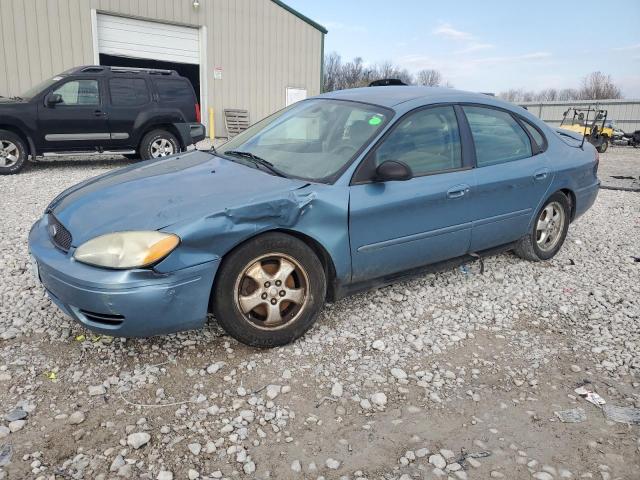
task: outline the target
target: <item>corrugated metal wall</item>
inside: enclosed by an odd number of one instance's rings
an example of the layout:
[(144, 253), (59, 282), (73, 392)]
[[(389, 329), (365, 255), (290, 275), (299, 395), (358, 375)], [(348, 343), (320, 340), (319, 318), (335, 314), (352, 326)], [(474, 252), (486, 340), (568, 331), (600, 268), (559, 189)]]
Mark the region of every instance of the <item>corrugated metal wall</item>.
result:
[(570, 107), (589, 107), (607, 110), (608, 114), (607, 118), (614, 121), (618, 127), (627, 132), (631, 132), (640, 129), (640, 100), (600, 100), (598, 101), (571, 101), (531, 102), (518, 103), (522, 106), (526, 106), (529, 111), (543, 120), (553, 125), (559, 125), (562, 120), (564, 112)]
[[(192, 6), (193, 0), (0, 0), (0, 95), (7, 96), (16, 95), (43, 80), (71, 67), (94, 63), (91, 10), (171, 23), (206, 27), (207, 89), (208, 104), (216, 110), (216, 133), (221, 132), (223, 125), (222, 108), (247, 108), (253, 122), (285, 106), (285, 87), (307, 88), (309, 96), (320, 93), (323, 33), (270, 0), (201, 0), (198, 10)], [(214, 67), (222, 67), (222, 79), (214, 80)]]

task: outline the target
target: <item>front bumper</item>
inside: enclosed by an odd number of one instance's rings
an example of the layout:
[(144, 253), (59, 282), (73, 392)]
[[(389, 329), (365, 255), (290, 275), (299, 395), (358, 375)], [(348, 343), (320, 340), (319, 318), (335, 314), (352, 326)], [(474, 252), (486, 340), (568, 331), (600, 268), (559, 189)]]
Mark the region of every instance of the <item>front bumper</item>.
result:
[(93, 331), (113, 336), (134, 337), (146, 337), (202, 327), (206, 321), (209, 301), (213, 280), (219, 264), (219, 259), (168, 273), (158, 273), (150, 269), (112, 270), (89, 266), (73, 259), (73, 246), (67, 254), (54, 246), (49, 237), (46, 215), (35, 223), (29, 235), (29, 249), (37, 263), (39, 279), (54, 303), (64, 312)]

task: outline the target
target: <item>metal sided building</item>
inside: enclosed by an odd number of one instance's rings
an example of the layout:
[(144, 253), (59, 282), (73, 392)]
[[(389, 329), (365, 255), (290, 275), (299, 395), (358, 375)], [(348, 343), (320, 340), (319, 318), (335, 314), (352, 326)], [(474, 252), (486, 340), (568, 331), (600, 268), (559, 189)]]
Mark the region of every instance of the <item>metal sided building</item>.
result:
[(215, 114), (215, 135), (225, 137), (223, 109), (247, 109), (252, 123), (296, 100), (320, 93), (325, 28), (278, 0), (0, 0), (0, 96), (15, 96), (44, 80), (74, 66), (96, 64), (135, 67), (174, 69), (191, 80), (201, 103), (203, 122), (208, 125), (208, 108), (212, 107)]

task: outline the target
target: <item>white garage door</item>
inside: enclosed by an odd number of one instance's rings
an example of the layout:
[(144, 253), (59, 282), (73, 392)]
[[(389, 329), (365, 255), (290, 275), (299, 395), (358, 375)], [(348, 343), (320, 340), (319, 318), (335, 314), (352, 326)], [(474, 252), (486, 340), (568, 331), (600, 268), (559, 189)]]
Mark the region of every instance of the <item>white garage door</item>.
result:
[(199, 64), (199, 32), (197, 28), (188, 27), (102, 14), (97, 14), (98, 49), (99, 53), (111, 55), (192, 64)]

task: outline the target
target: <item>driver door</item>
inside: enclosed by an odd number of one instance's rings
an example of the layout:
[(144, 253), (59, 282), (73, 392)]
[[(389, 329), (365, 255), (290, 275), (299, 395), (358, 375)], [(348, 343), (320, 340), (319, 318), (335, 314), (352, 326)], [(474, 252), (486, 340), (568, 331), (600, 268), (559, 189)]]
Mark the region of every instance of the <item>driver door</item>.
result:
[[(463, 157), (456, 113), (453, 106), (437, 106), (417, 110), (402, 118), (374, 149), (358, 170), (350, 188), (350, 206), (349, 227), (352, 261), (353, 281), (357, 282), (392, 274), (463, 255), (468, 252), (472, 226), (472, 206), (475, 183), (473, 169)], [(374, 175), (375, 168), (386, 160), (404, 161), (412, 170), (414, 177), (406, 181), (375, 182)]]
[(38, 127), (39, 141), (43, 151), (92, 151), (98, 148), (109, 148), (111, 144), (111, 139), (101, 87), (101, 80), (97, 78), (86, 78), (82, 77), (68, 80), (54, 87), (48, 94), (57, 94), (61, 96), (63, 102), (47, 106), (46, 99), (38, 106)]

